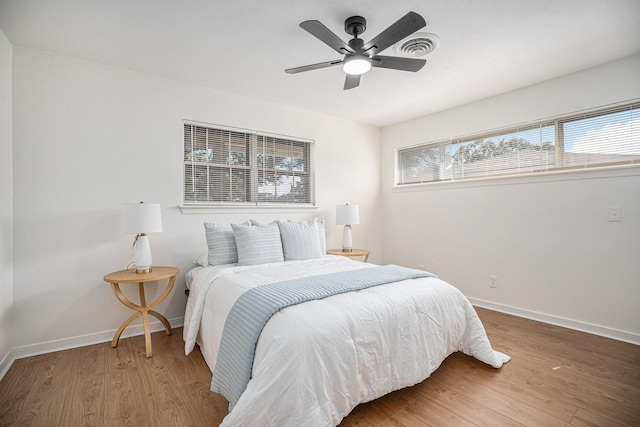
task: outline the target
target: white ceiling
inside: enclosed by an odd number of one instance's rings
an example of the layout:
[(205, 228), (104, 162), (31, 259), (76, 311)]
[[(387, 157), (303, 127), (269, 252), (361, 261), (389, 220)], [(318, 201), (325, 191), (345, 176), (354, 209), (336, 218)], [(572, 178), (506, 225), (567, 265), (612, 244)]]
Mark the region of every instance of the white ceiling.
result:
[[(13, 45), (62, 54), (333, 115), (377, 126), (385, 126), (498, 94), (635, 54), (640, 53), (640, 1), (633, 0), (237, 0), (0, 0), (0, 27)], [(345, 18), (354, 15), (365, 16), (368, 26), (362, 38), (368, 41), (409, 11), (414, 11), (426, 18), (427, 26), (422, 30), (437, 34), (440, 39), (440, 48), (426, 57), (427, 65), (417, 74), (376, 68), (363, 76), (359, 88), (343, 91), (344, 75), (340, 66), (293, 75), (286, 74), (283, 69), (341, 58), (338, 54), (298, 26), (304, 20), (317, 19), (346, 41), (349, 37), (343, 28)], [(394, 55), (391, 47), (382, 54)]]

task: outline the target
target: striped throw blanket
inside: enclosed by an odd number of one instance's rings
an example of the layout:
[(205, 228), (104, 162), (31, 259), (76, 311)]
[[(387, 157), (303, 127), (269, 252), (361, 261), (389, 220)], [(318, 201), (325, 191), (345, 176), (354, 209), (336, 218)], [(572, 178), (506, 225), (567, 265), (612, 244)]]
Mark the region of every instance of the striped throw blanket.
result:
[(257, 342), (262, 330), (271, 316), (286, 307), (307, 301), (321, 299), (329, 296), (408, 279), (436, 276), (426, 272), (393, 265), (333, 273), (262, 285), (251, 289), (243, 293), (234, 304), (225, 322), (218, 355), (210, 389), (225, 396), (230, 403), (230, 411), (245, 390), (250, 379)]

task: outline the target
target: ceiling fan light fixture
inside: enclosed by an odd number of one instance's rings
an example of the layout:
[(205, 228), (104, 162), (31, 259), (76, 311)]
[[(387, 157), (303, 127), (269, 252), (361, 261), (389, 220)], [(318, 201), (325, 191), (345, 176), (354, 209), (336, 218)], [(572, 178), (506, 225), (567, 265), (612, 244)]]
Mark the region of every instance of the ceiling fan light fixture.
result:
[(370, 58), (363, 54), (357, 54), (349, 57), (344, 60), (343, 67), (344, 72), (348, 74), (355, 75), (359, 75), (363, 74), (367, 72), (371, 69), (371, 65)]

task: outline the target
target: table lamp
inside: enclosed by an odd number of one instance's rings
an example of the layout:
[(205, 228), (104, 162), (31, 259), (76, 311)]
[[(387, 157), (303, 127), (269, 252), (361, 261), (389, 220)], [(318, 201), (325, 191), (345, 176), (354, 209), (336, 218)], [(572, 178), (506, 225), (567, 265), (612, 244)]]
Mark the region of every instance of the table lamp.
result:
[(353, 248), (352, 233), (351, 225), (355, 224), (359, 224), (359, 210), (358, 205), (351, 205), (348, 204), (344, 205), (336, 205), (336, 225), (344, 225), (342, 241), (343, 252), (351, 252)]
[(125, 234), (135, 234), (136, 236), (134, 240), (133, 247), (135, 251), (135, 267), (136, 273), (146, 273), (151, 271), (152, 259), (150, 245), (147, 233), (158, 232), (162, 232), (162, 228), (161, 209), (160, 204), (139, 202), (125, 205), (124, 216), (124, 224)]

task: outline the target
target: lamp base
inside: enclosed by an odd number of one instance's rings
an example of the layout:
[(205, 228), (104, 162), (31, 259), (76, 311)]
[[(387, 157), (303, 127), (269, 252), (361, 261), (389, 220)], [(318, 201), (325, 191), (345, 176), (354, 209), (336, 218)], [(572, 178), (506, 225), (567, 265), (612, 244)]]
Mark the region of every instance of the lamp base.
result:
[(353, 245), (352, 240), (352, 232), (351, 225), (345, 225), (343, 229), (342, 242), (343, 252), (351, 252), (352, 250)]
[(152, 258), (150, 246), (148, 236), (145, 234), (139, 234), (135, 242), (135, 267), (136, 273), (142, 274), (151, 272), (152, 267)]

